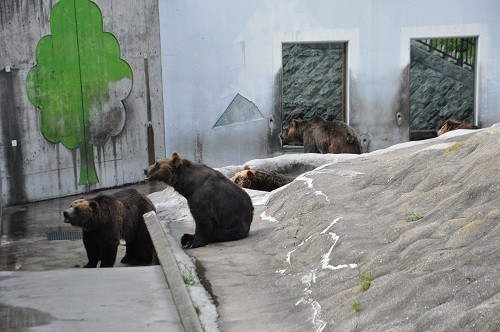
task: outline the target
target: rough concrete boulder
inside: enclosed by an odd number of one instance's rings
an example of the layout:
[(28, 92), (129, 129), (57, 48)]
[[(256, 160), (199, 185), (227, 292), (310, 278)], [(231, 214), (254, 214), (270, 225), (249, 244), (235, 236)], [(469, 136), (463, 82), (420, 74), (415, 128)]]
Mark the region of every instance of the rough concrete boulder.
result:
[[(220, 330), (359, 331), (500, 331), (500, 221), (500, 125), (477, 131), (457, 130), (431, 140), (407, 143), (351, 158), (334, 160), (300, 175), (290, 184), (269, 193), (251, 192), (256, 210), (249, 237), (239, 241), (216, 244), (187, 252), (205, 268), (212, 294), (217, 298)], [(183, 215), (183, 222), (169, 221), (164, 223), (177, 238), (194, 224)], [(360, 280), (369, 276), (372, 282)], [(304, 155), (295, 155), (296, 162)]]
[[(275, 266), (281, 275), (275, 282), (296, 291), (296, 305), (303, 308), (301, 315), (317, 328), (328, 326), (327, 330), (349, 331), (426, 330), (500, 330), (500, 253), (497, 248), (500, 238), (500, 149), (500, 125), (493, 128), (473, 135), (449, 140), (445, 143), (410, 148), (327, 165), (298, 177), (292, 185), (271, 197), (264, 211), (265, 215), (276, 220), (277, 228), (253, 247), (257, 250), (265, 250), (270, 246), (276, 250)], [(369, 275), (375, 277), (367, 291), (361, 291), (360, 277)]]

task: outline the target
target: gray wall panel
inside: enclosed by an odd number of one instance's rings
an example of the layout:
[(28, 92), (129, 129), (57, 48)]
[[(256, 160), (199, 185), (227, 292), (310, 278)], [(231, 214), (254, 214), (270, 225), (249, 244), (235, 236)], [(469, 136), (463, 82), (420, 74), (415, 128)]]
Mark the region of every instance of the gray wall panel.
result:
[[(8, 0), (0, 2), (0, 92), (2, 96), (0, 127), (2, 140), (0, 145), (1, 161), (2, 197), (4, 205), (52, 198), (142, 181), (144, 177), (143, 170), (148, 164), (147, 135), (147, 123), (148, 87), (155, 146), (154, 156), (158, 158), (165, 156), (165, 147), (161, 66), (158, 4), (156, 0), (135, 1), (131, 0), (95, 0), (103, 15), (104, 31), (112, 33), (120, 43), (121, 58), (128, 62), (133, 72), (133, 84), (131, 92), (123, 102), (126, 114), (125, 126), (118, 136), (112, 137), (100, 148), (94, 147), (96, 169), (100, 182), (90, 185), (79, 185), (80, 157), (78, 150), (69, 150), (60, 144), (53, 144), (44, 139), (40, 131), (40, 112), (29, 101), (26, 94), (26, 77), (31, 67), (36, 64), (35, 49), (41, 37), (51, 34), (49, 21), (52, 6), (59, 2), (54, 0)], [(12, 147), (12, 139), (18, 140), (18, 147)], [(146, 78), (146, 61), (150, 76)]]

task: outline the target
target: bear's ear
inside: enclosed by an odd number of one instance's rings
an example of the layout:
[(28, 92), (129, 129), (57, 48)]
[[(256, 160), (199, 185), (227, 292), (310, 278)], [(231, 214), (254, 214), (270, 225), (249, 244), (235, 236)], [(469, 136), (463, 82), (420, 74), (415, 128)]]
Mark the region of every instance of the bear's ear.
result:
[(355, 137), (351, 134), (349, 133), (348, 132), (347, 137), (346, 139), (348, 143), (353, 143), (355, 141)]
[(173, 167), (177, 167), (177, 166), (181, 165), (182, 161), (182, 160), (176, 152), (175, 151), (172, 155), (172, 159), (171, 164)]
[(250, 166), (246, 165), (244, 166), (244, 170), (250, 170)]

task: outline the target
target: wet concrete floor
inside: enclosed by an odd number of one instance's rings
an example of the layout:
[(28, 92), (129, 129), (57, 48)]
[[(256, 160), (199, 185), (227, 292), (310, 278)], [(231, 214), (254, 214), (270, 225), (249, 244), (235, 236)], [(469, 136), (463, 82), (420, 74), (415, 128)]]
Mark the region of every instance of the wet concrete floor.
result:
[[(0, 240), (0, 271), (38, 271), (60, 269), (79, 268), (87, 263), (86, 253), (81, 237), (80, 230), (63, 222), (62, 212), (69, 207), (70, 203), (82, 195), (76, 195), (67, 197), (7, 207), (2, 209), (2, 234)], [(163, 190), (166, 185), (148, 182), (129, 186), (133, 187), (146, 194)], [(128, 266), (119, 262), (125, 253), (125, 247), (123, 243), (119, 248), (115, 267)], [(113, 192), (124, 188), (115, 188), (99, 192)], [(98, 192), (94, 192), (84, 195), (88, 197), (94, 197)]]

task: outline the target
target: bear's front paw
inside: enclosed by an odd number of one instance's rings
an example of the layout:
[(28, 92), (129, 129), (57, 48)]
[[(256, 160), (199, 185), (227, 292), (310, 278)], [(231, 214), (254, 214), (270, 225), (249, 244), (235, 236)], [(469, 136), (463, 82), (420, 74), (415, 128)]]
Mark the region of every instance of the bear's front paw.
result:
[(132, 260), (130, 257), (126, 256), (124, 256), (121, 260), (120, 262), (124, 264), (131, 264)]
[(181, 246), (184, 248), (191, 248), (191, 245), (195, 237), (193, 234), (189, 234), (185, 233), (181, 238)]

